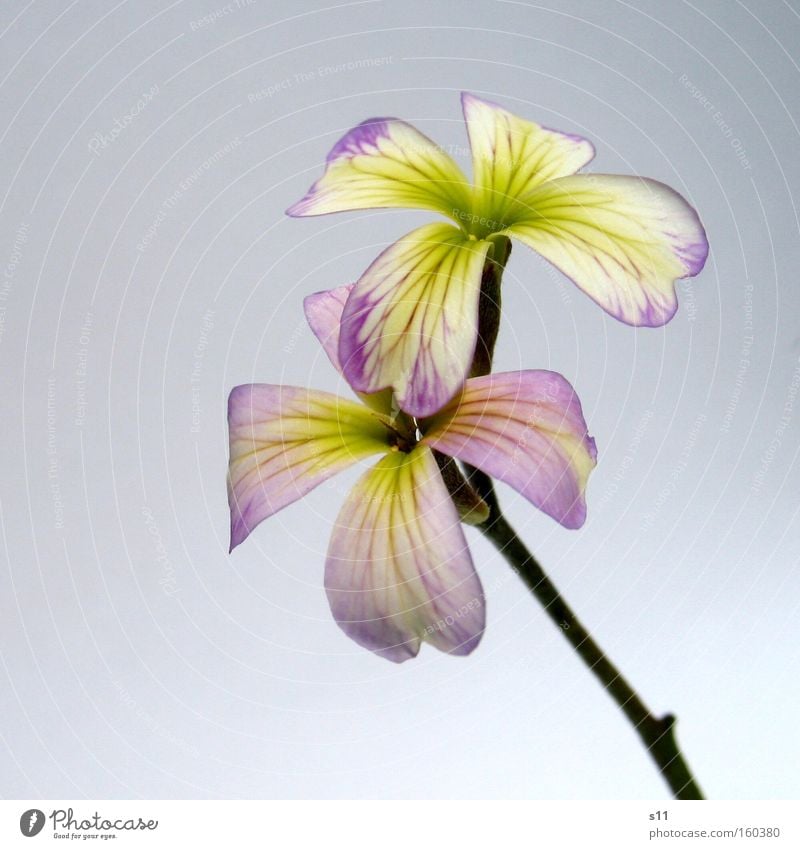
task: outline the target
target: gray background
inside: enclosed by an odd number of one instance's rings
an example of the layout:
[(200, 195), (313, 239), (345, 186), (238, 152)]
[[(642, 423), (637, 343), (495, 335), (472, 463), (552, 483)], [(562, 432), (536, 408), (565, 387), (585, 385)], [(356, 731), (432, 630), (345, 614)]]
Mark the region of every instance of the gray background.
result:
[(524, 247), (517, 245), (508, 268), (498, 368), (547, 367), (563, 372), (577, 388), (601, 456), (588, 491), (589, 517), (583, 530), (568, 532), (503, 488), (507, 512), (602, 643), (655, 710), (678, 713), (680, 738), (707, 793), (718, 798), (785, 798), (798, 794), (798, 434), (800, 371), (798, 213), (791, 189), (798, 184), (798, 3), (777, 2), (356, 2), (337, 5), (236, 0), (212, 23), (201, 19), (226, 7), (222, 1), (5, 3), (0, 41), (1, 144), (0, 357), (2, 364), (2, 530), (0, 584), (0, 793), (12, 797), (662, 797), (666, 791), (625, 720), (489, 546), (468, 530), (488, 598), (488, 633), (473, 657), (458, 660), (425, 647), (417, 660), (395, 667), (350, 643), (331, 620), (322, 586), (324, 554), (332, 522), (356, 469), (265, 523), (232, 557), (227, 554), (225, 397), (233, 384), (261, 380), (336, 389), (339, 382), (302, 320), (303, 295), (356, 279), (377, 251), (431, 215), (384, 211), (296, 221), (282, 215), (319, 173), (327, 149), (348, 127), (369, 116), (394, 115), (409, 119), (469, 166), (457, 92), (472, 90), (543, 124), (587, 135), (599, 149), (591, 170), (651, 175), (678, 188), (699, 208), (713, 247), (705, 272), (680, 286), (681, 309), (666, 330), (637, 330), (618, 324)]

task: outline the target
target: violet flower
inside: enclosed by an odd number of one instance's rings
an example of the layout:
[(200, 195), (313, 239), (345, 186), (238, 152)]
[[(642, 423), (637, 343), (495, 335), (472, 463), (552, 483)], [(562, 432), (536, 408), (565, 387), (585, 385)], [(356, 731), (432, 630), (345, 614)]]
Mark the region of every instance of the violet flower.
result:
[[(443, 455), (459, 459), (508, 484), (567, 528), (578, 528), (585, 520), (584, 488), (597, 456), (576, 394), (564, 377), (549, 371), (531, 370), (487, 375), (467, 380), (458, 396), (432, 417), (417, 420), (393, 407), (391, 392), (362, 397), (361, 403), (316, 390), (263, 384), (234, 387), (229, 398), (231, 550), (245, 539), (260, 522), (296, 500), (338, 472), (376, 454), (381, 458), (363, 474), (347, 497), (333, 527), (325, 569), (325, 588), (336, 623), (357, 643), (396, 663), (416, 656), (423, 640), (450, 654), (468, 655), (478, 644), (485, 626), (484, 598), (460, 522), (485, 522), (489, 510), (480, 499), (458, 511), (441, 469)], [(310, 296), (305, 301), (306, 317), (336, 368), (341, 372), (339, 333), (342, 310), (353, 287), (347, 286)]]

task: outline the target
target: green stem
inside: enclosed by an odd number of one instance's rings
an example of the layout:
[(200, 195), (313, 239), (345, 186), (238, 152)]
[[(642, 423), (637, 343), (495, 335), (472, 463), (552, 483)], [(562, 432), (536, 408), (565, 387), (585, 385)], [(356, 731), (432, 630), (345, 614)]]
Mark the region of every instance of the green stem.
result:
[(468, 480), (490, 508), (490, 518), (477, 528), (489, 539), (522, 579), (553, 622), (626, 716), (641, 739), (676, 799), (704, 799), (702, 792), (678, 746), (675, 734), (675, 717), (669, 714), (659, 718), (653, 715), (633, 688), (594, 640), (537, 561), (521, 541), (501, 512), (491, 479), (479, 470), (466, 466)]

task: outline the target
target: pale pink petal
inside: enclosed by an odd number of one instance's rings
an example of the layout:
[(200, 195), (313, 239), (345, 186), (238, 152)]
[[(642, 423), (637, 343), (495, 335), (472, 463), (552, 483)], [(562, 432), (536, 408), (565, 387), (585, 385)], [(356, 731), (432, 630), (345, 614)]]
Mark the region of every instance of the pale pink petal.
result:
[[(304, 308), (307, 320), (313, 332), (322, 345), (330, 361), (339, 373), (343, 373), (339, 356), (339, 341), (342, 316), (345, 304), (355, 284), (350, 284), (306, 296), (304, 300)], [(383, 415), (391, 416), (393, 412), (392, 393), (391, 387), (375, 392), (361, 392), (353, 390), (366, 405)]]
[(325, 585), (334, 618), (347, 635), (364, 647), (392, 661), (401, 662), (417, 655), (423, 640), (446, 652), (463, 656), (476, 648), (485, 627), (485, 599), (455, 510), (430, 449), (420, 445), (409, 454), (394, 452), (385, 456), (359, 480), (341, 510), (331, 538), (325, 574)]
[(388, 432), (375, 415), (362, 405), (327, 393), (292, 387), (261, 384), (236, 386), (230, 394), (228, 415), (230, 446), (228, 492), (231, 517), (231, 549), (240, 544), (261, 521), (299, 498), (336, 473), (366, 457), (388, 450)]
[(313, 332), (322, 345), (329, 359), (338, 372), (342, 373), (338, 352), (340, 328), (342, 315), (346, 301), (355, 284), (350, 284), (308, 295), (304, 300), (304, 311), (308, 322)]
[(580, 403), (571, 385), (558, 373), (540, 370), (492, 374), (468, 380), (462, 396), (425, 424), (424, 442), (444, 453), (457, 458), (512, 486), (540, 509), (568, 528), (579, 528), (585, 520), (586, 510), (584, 491), (588, 477), (596, 462), (595, 442), (588, 434)]

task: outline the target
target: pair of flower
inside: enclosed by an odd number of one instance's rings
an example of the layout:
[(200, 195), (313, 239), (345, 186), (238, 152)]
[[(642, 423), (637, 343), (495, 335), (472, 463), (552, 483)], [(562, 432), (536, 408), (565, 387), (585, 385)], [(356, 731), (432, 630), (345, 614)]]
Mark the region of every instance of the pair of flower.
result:
[(336, 622), (358, 643), (396, 662), (416, 655), (423, 640), (453, 654), (468, 654), (478, 644), (486, 622), (483, 595), (459, 521), (485, 521), (486, 504), (456, 507), (447, 484), (446, 454), (507, 483), (567, 528), (578, 528), (585, 519), (584, 487), (597, 458), (576, 394), (564, 377), (545, 370), (468, 377), (477, 345), (481, 275), (509, 237), (517, 238), (548, 259), (613, 316), (632, 325), (659, 326), (677, 310), (674, 281), (700, 272), (709, 250), (699, 217), (680, 195), (659, 182), (628, 176), (576, 174), (595, 153), (589, 141), (528, 122), (496, 105), (466, 94), (462, 99), (473, 159), (473, 186), (447, 154), (408, 123), (390, 118), (368, 120), (350, 131), (331, 150), (324, 175), (288, 213), (294, 217), (382, 207), (422, 208), (442, 213), (455, 223), (433, 223), (414, 230), (382, 253), (356, 284), (309, 296), (305, 315), (332, 362), (360, 397), (361, 404), (322, 392), (261, 384), (235, 387), (229, 400), (231, 549), (243, 541), (258, 523), (339, 471), (375, 453), (383, 456), (356, 484), (333, 526), (324, 584)]

